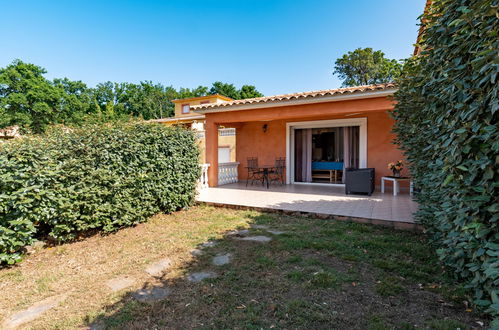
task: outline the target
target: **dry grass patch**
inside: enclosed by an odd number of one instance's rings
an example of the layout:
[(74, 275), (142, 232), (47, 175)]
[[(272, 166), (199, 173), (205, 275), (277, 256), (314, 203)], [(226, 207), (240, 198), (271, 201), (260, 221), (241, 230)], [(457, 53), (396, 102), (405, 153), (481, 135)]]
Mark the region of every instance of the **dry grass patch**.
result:
[[(81, 241), (38, 251), (18, 266), (0, 271), (0, 289), (4, 294), (0, 307), (4, 317), (29, 306), (47, 297), (67, 293), (68, 297), (55, 308), (28, 324), (28, 328), (72, 328), (91, 325), (110, 329), (177, 328), (301, 328), (398, 329), (429, 328), (444, 329), (446, 325), (459, 325), (462, 329), (478, 327), (477, 321), (487, 323), (482, 316), (465, 311), (466, 292), (446, 277), (422, 235), (373, 226), (311, 218), (196, 206), (189, 210), (154, 217), (147, 223), (106, 236), (94, 236)], [(153, 302), (139, 302), (136, 298), (137, 289), (164, 288), (170, 293), (166, 298)], [(163, 277), (152, 277), (145, 272), (146, 266), (168, 257), (172, 264)], [(108, 280), (123, 276), (134, 281), (132, 286), (113, 294), (105, 284)], [(189, 282), (184, 275), (193, 272), (209, 272), (217, 276), (197, 283)], [(191, 255), (191, 250), (210, 240), (217, 243), (196, 256)], [(230, 264), (212, 265), (213, 256), (230, 254)], [(272, 237), (266, 243), (240, 240), (244, 235)], [(270, 234), (271, 229), (280, 230), (281, 234)], [(248, 232), (232, 232), (247, 227)]]
[(69, 296), (60, 306), (45, 313), (37, 320), (28, 325), (33, 328), (51, 328), (55, 326), (69, 328), (85, 322), (89, 315), (98, 315), (106, 305), (121, 300), (123, 292), (113, 293), (106, 285), (106, 281), (119, 276), (126, 275), (133, 278), (136, 284), (132, 289), (139, 289), (146, 283), (155, 283), (155, 279), (145, 272), (147, 265), (162, 258), (169, 257), (172, 262), (171, 270), (163, 279), (174, 278), (183, 274), (182, 265), (191, 262), (193, 258), (189, 252), (199, 244), (208, 240), (221, 238), (226, 231), (245, 226), (251, 220), (250, 213), (202, 207), (195, 207), (188, 210), (169, 215), (157, 215), (147, 222), (106, 236), (96, 235), (77, 242), (38, 250), (17, 266), (0, 270), (0, 291), (2, 295), (0, 302), (0, 316), (4, 319), (15, 312), (20, 311), (45, 298), (69, 292)]

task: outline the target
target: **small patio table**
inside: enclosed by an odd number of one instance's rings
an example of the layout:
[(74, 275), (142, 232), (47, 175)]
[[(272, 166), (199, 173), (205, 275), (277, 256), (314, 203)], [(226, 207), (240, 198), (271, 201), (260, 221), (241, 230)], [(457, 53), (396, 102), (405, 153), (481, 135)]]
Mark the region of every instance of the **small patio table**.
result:
[(262, 165), (257, 167), (263, 174), (262, 179), (262, 183), (264, 186), (266, 181), (266, 186), (268, 190), (269, 188), (269, 173), (275, 170), (275, 165)]
[(384, 193), (385, 191), (385, 181), (389, 181), (393, 182), (393, 196), (397, 196), (400, 190), (399, 183), (399, 182), (404, 181), (409, 181), (410, 183), (410, 194), (412, 197), (413, 191), (413, 183), (411, 178), (409, 177), (403, 177), (387, 176), (383, 176), (381, 179), (381, 192)]

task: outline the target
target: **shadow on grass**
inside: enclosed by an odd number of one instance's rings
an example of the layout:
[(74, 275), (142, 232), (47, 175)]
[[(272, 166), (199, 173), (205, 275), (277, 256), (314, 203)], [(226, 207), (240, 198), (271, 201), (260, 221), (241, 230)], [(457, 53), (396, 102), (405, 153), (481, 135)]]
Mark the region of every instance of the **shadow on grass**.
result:
[[(86, 321), (92, 329), (123, 328), (131, 329), (160, 328), (310, 328), (316, 329), (347, 328), (405, 328), (426, 327), (435, 320), (448, 320), (454, 325), (460, 323), (463, 329), (476, 324), (471, 314), (463, 314), (461, 308), (447, 302), (443, 304), (440, 293), (421, 289), (417, 281), (432, 282), (442, 273), (434, 270), (436, 258), (428, 252), (417, 234), (360, 224), (262, 213), (250, 217), (248, 223), (252, 227), (247, 231), (241, 228), (226, 232), (223, 238), (197, 246), (192, 261), (180, 266), (181, 275), (172, 277), (167, 273), (162, 277), (152, 278), (138, 290), (124, 294), (116, 303), (106, 306), (104, 313)], [(200, 273), (210, 276), (195, 283), (188, 278)], [(218, 256), (223, 261), (228, 258), (228, 264), (214, 265), (213, 258)], [(255, 241), (253, 237), (269, 237), (271, 241), (263, 242)]]

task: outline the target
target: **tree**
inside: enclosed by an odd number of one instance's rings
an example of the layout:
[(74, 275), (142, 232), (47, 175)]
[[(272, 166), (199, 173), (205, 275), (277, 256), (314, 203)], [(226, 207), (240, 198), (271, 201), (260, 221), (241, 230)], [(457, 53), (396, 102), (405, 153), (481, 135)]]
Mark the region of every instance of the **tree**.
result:
[(258, 91), (255, 86), (251, 85), (244, 85), (238, 90), (233, 84), (223, 83), (218, 81), (213, 83), (209, 91), (209, 94), (218, 94), (226, 96), (235, 99), (243, 99), (250, 98), (261, 97), (264, 95)]
[(265, 96), (257, 90), (256, 91), (256, 87), (252, 85), (243, 85), (240, 90), (239, 92), (241, 99), (253, 98), (260, 97)]
[(399, 76), (401, 71), (402, 65), (399, 61), (385, 58), (383, 52), (379, 50), (374, 52), (372, 48), (359, 48), (351, 52), (349, 52), (336, 60), (333, 74), (337, 75), (343, 80), (342, 87), (374, 84), (391, 82)]
[(67, 78), (57, 78), (51, 81), (43, 77), (46, 72), (42, 67), (16, 60), (6, 67), (0, 69), (0, 128), (13, 125), (19, 125), (38, 133), (43, 132), (48, 125), (60, 123), (67, 125), (78, 125), (84, 122), (105, 122), (127, 120), (132, 117), (142, 118), (147, 120), (168, 117), (174, 115), (174, 105), (171, 100), (219, 94), (236, 99), (258, 97), (263, 95), (252, 85), (243, 85), (239, 91), (233, 84), (218, 82), (213, 83), (212, 87), (200, 86), (192, 89), (184, 88), (177, 90), (171, 86), (166, 87), (159, 83), (154, 83), (150, 81), (143, 81), (137, 84), (131, 83), (116, 83), (109, 81), (97, 84), (94, 88), (90, 88), (81, 81), (72, 81)]
[[(138, 84), (130, 83), (116, 83), (108, 82), (97, 85), (94, 91), (95, 99), (101, 112), (120, 117), (129, 116), (136, 117), (140, 117), (147, 120), (167, 117), (173, 115), (173, 103), (170, 101), (178, 97), (176, 90), (172, 87), (165, 87), (160, 83), (155, 84), (150, 81), (143, 81)], [(183, 89), (186, 94), (191, 94), (191, 90)], [(204, 87), (204, 93), (208, 89)]]
[(161, 84), (154, 84), (150, 81), (144, 81), (137, 85), (128, 84), (128, 88), (126, 91), (129, 95), (128, 103), (129, 109), (129, 113), (134, 116), (139, 116), (145, 119), (154, 119), (166, 117), (172, 114), (169, 110), (172, 107), (168, 107), (172, 100), (165, 93), (165, 87)]
[(61, 78), (63, 79), (55, 78), (52, 83), (55, 88), (59, 89), (61, 96), (58, 105), (59, 111), (60, 109), (59, 121), (66, 123), (81, 123), (86, 115), (87, 115), (91, 112), (95, 111), (95, 107), (92, 107), (93, 103), (93, 95), (91, 89), (84, 83), (80, 81), (72, 81), (67, 78)]
[(174, 98), (179, 99), (196, 97), (205, 96), (209, 94), (208, 91), (209, 91), (208, 87), (199, 85), (198, 87), (192, 89), (186, 88), (181, 87), (177, 93), (176, 97)]
[(93, 91), (93, 96), (101, 111), (105, 111), (107, 106), (112, 104), (114, 105), (116, 101), (115, 98), (115, 84), (110, 81), (105, 82), (97, 84)]
[(240, 99), (240, 93), (237, 89), (233, 84), (223, 83), (219, 81), (213, 83), (211, 88), (210, 89), (209, 94), (213, 95), (214, 94), (218, 94), (235, 99)]
[(54, 86), (43, 76), (47, 71), (43, 68), (33, 64), (25, 63), (19, 60), (15, 60), (5, 68), (0, 69), (0, 107), (2, 114), (2, 118), (0, 118), (0, 126), (3, 127), (13, 125), (18, 125), (22, 127), (31, 129), (35, 132), (42, 132), (46, 126), (59, 120), (60, 109), (58, 106), (59, 102), (63, 95), (63, 90)]

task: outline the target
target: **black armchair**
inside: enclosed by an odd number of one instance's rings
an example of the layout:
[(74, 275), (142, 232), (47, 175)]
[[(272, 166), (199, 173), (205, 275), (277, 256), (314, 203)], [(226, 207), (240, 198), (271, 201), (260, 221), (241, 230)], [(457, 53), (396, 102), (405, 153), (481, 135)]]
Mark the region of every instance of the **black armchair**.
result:
[(346, 168), (345, 171), (345, 194), (358, 193), (364, 193), (370, 196), (374, 191), (375, 168), (364, 168), (360, 169), (350, 168)]

